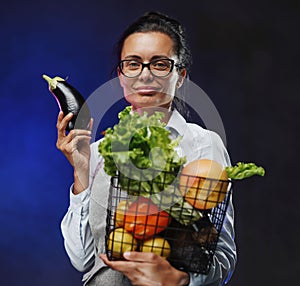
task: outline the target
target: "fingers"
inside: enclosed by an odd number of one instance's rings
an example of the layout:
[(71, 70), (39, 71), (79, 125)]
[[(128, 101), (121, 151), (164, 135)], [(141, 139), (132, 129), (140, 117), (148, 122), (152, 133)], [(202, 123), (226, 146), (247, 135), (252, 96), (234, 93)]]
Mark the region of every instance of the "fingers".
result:
[[(67, 126), (69, 122), (75, 114), (71, 113), (71, 112), (65, 116), (64, 115), (63, 111), (60, 111), (58, 115), (56, 127), (60, 136), (65, 136)], [(88, 126), (88, 130), (91, 131), (92, 131), (94, 121), (92, 117)]]
[(64, 116), (64, 115), (63, 111), (60, 111), (58, 115), (58, 117), (57, 121), (60, 122), (61, 122)]
[(135, 262), (118, 260), (114, 261), (109, 261), (106, 255), (100, 253), (100, 257), (107, 266), (116, 271), (118, 271), (124, 274), (130, 280), (132, 285), (137, 285), (136, 283), (138, 280), (140, 286), (145, 285), (149, 285), (149, 283), (147, 284), (143, 284), (141, 280), (143, 278), (142, 269), (139, 267), (146, 267), (141, 264), (143, 263)]
[(106, 254), (100, 254), (100, 258), (102, 259), (104, 263), (112, 269), (123, 273), (131, 281), (132, 285), (137, 285), (141, 286), (146, 285), (179, 285), (172, 283), (167, 284), (162, 282), (169, 278), (165, 278), (170, 274), (164, 270), (168, 270), (171, 268), (168, 262), (164, 259), (157, 255), (153, 253), (132, 252), (124, 253), (126, 261), (122, 260), (108, 261)]
[(90, 141), (91, 139), (91, 132), (92, 131), (88, 130), (75, 129), (70, 131), (68, 135), (64, 134), (64, 136), (59, 136), (57, 142), (57, 148), (63, 151), (63, 152), (72, 153), (77, 149), (79, 143), (80, 143), (84, 141)]
[(92, 119), (90, 122), (89, 130), (79, 129), (73, 129), (66, 133), (66, 129), (69, 122), (73, 117), (73, 113), (69, 113), (65, 117), (63, 112), (60, 111), (57, 118), (57, 125), (56, 123), (57, 131), (57, 137), (56, 146), (67, 158), (73, 167), (79, 169), (83, 168), (85, 172), (87, 170), (88, 163), (90, 156), (90, 143), (92, 131), (93, 121)]
[(110, 262), (108, 259), (106, 254), (100, 254), (99, 256), (103, 261), (103, 262), (109, 266)]
[(89, 130), (92, 131), (94, 121), (93, 118), (91, 118), (89, 126)]
[[(134, 252), (125, 252), (123, 255), (123, 256), (127, 261), (138, 262), (157, 263), (161, 261), (162, 262), (164, 262), (166, 260), (161, 257), (160, 256), (150, 252), (136, 252), (132, 251)], [(100, 258), (109, 266), (114, 265), (118, 262), (119, 262), (123, 265), (128, 265), (126, 261), (109, 261), (106, 255), (104, 254), (100, 254)]]
[(160, 256), (154, 253), (148, 252), (137, 252), (134, 251), (130, 252), (125, 252), (123, 255), (123, 256), (126, 260), (138, 262), (143, 262), (156, 263), (160, 261), (161, 260), (163, 261), (164, 259)]
[(57, 123), (56, 125), (58, 133), (58, 137), (64, 137), (66, 134), (66, 130), (68, 123), (72, 118), (73, 117), (73, 113), (70, 113), (65, 116), (64, 115), (64, 114), (61, 110), (58, 115)]
[(125, 273), (129, 268), (130, 270), (130, 266), (128, 261), (121, 261), (123, 260), (115, 261), (111, 261), (107, 258), (106, 254), (100, 254), (100, 258), (102, 259), (104, 263), (112, 269)]

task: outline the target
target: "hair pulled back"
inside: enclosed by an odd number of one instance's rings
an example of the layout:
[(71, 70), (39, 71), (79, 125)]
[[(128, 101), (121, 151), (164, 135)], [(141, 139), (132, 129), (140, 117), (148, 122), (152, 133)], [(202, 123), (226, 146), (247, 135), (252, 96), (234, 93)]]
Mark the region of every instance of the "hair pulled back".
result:
[(180, 23), (176, 20), (162, 13), (158, 12), (147, 12), (136, 20), (126, 28), (116, 45), (116, 50), (118, 61), (121, 59), (121, 54), (123, 47), (126, 38), (132, 34), (137, 33), (156, 32), (160, 32), (165, 34), (169, 36), (172, 40), (174, 44), (174, 50), (179, 60), (179, 67), (189, 70), (191, 63), (191, 53), (189, 48), (186, 42), (186, 37), (184, 29)]

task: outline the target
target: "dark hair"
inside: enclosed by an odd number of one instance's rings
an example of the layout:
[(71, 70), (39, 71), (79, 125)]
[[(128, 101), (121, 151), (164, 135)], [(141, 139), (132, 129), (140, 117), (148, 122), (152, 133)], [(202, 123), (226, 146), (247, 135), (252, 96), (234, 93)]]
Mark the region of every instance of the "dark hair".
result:
[(124, 42), (128, 36), (135, 33), (142, 32), (159, 32), (163, 33), (167, 35), (173, 40), (174, 46), (174, 51), (178, 57), (179, 61), (179, 67), (187, 69), (189, 71), (192, 59), (190, 50), (186, 42), (186, 37), (184, 29), (180, 23), (176, 20), (171, 18), (163, 13), (157, 12), (147, 12), (136, 20), (126, 28), (116, 45), (115, 50), (117, 58), (117, 63), (121, 58), (121, 54)]

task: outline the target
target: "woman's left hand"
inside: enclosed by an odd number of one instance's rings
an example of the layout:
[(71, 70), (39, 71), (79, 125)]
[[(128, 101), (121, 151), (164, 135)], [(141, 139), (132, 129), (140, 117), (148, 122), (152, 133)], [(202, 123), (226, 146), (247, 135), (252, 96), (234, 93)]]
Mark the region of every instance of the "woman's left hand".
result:
[(176, 285), (180, 286), (189, 285), (189, 275), (186, 273), (178, 270), (171, 266), (167, 260), (153, 253), (135, 252), (128, 252), (124, 254), (125, 261), (108, 261), (106, 254), (100, 254), (100, 258), (104, 261), (104, 263), (114, 270), (121, 272), (131, 281), (132, 285), (139, 286), (161, 285), (168, 286), (168, 285), (172, 286)]

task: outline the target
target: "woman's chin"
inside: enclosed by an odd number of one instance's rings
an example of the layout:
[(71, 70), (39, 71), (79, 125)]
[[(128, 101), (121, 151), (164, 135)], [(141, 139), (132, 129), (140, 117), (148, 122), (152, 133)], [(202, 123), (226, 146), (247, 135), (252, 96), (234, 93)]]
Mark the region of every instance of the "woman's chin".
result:
[(134, 109), (149, 108), (169, 108), (171, 105), (172, 99), (168, 97), (169, 98), (162, 98), (155, 95), (145, 95), (133, 96), (129, 95), (131, 96), (126, 96), (126, 101), (130, 103), (133, 107)]

